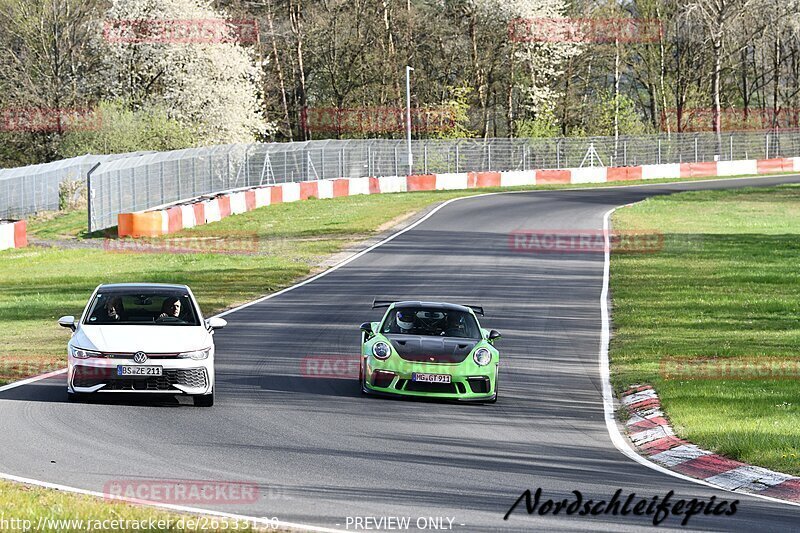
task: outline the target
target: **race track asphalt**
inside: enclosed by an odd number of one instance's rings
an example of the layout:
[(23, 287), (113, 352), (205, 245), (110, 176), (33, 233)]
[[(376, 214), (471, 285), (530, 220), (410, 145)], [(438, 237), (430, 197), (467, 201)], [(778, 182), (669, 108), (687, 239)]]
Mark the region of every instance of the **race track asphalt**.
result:
[[(800, 175), (583, 190), (541, 191), (471, 197), (446, 205), (411, 230), (313, 282), (226, 315), (229, 326), (217, 334), (217, 403), (212, 409), (194, 408), (183, 399), (104, 395), (84, 404), (67, 403), (63, 375), (0, 393), (0, 472), (100, 492), (113, 480), (219, 480), (256, 483), (259, 489), (256, 501), (191, 503), (197, 507), (349, 530), (355, 517), (410, 517), (412, 527), (420, 517), (453, 517), (453, 531), (607, 530), (636, 532), (652, 526), (652, 516), (527, 515), (522, 504), (506, 522), (502, 517), (524, 490), (542, 488), (545, 498), (565, 499), (580, 491), (586, 499), (609, 499), (618, 488), (648, 499), (674, 490), (676, 499), (740, 500), (735, 516), (694, 516), (688, 529), (760, 531), (792, 530), (800, 519), (800, 508), (709, 488), (656, 472), (628, 459), (612, 445), (604, 420), (598, 357), (601, 330), (600, 297), (603, 269), (603, 254), (539, 254), (514, 252), (508, 235), (515, 230), (589, 230), (602, 228), (602, 215), (611, 208), (651, 196), (691, 190), (762, 186), (800, 181)], [(356, 360), (359, 348), (359, 323), (379, 319), (382, 311), (370, 309), (373, 297), (481, 304), (487, 310), (481, 326), (501, 331), (500, 399), (496, 405), (458, 404), (363, 397), (355, 380), (307, 375), (323, 357)], [(686, 529), (671, 516), (658, 529)]]

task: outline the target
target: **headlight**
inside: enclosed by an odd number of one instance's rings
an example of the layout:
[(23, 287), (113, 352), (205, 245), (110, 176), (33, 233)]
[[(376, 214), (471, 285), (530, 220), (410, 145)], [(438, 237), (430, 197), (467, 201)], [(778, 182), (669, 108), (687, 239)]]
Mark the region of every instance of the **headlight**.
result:
[(177, 357), (184, 358), (189, 358), (195, 360), (202, 360), (207, 359), (211, 351), (211, 347), (207, 348), (202, 350), (200, 350), (181, 353)]
[(79, 348), (70, 346), (69, 351), (70, 355), (76, 358), (81, 359), (86, 359), (95, 357), (99, 358), (104, 356), (101, 352), (86, 350)]
[(491, 353), (488, 349), (484, 348), (480, 348), (474, 352), (473, 358), (476, 364), (480, 366), (484, 366), (488, 365), (491, 361), (492, 357)]
[(391, 353), (391, 349), (389, 345), (385, 342), (379, 341), (374, 344), (372, 349), (373, 355), (377, 358), (382, 360), (388, 358)]

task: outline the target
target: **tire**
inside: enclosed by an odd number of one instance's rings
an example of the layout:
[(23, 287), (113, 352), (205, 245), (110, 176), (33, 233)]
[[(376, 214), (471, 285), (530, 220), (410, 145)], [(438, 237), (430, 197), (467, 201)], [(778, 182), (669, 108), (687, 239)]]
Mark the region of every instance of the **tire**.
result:
[(211, 394), (203, 395), (197, 395), (193, 397), (194, 406), (199, 407), (212, 407), (214, 404), (214, 397), (215, 395), (213, 390)]
[(361, 395), (367, 395), (366, 388), (366, 379), (364, 373), (364, 368), (363, 357), (359, 369), (359, 387)]

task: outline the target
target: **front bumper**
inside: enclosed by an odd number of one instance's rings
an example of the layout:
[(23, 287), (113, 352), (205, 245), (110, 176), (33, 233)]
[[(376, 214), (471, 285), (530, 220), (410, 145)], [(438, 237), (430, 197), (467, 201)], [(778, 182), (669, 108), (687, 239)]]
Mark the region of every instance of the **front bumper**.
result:
[[(494, 361), (488, 365), (482, 367), (472, 362), (471, 358), (461, 363), (451, 364), (415, 363), (400, 359), (393, 354), (388, 360), (382, 361), (370, 356), (363, 356), (364, 379), (361, 386), (365, 393), (385, 395), (436, 398), (451, 400), (484, 402), (495, 400), (497, 393), (497, 379), (498, 363)], [(446, 374), (451, 376), (451, 382), (447, 384), (419, 382), (411, 380), (414, 373)]]
[[(128, 393), (132, 392), (200, 395), (212, 393), (214, 378), (213, 360), (169, 359), (162, 360), (152, 359), (142, 365), (126, 359), (116, 359), (110, 360), (101, 358), (77, 359), (70, 357), (68, 368), (68, 392), (73, 393), (114, 392)], [(130, 366), (162, 366), (162, 376), (117, 376), (117, 369), (119, 365)]]

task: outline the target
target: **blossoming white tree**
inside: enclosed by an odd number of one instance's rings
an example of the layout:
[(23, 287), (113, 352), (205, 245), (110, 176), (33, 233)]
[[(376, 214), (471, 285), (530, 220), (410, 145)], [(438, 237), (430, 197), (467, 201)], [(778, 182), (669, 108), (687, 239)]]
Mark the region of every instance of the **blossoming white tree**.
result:
[[(206, 144), (252, 142), (257, 136), (267, 134), (273, 127), (265, 121), (259, 101), (262, 71), (257, 64), (253, 53), (236, 40), (234, 28), (225, 24), (225, 16), (212, 8), (208, 0), (113, 0), (104, 20), (103, 43), (109, 96), (127, 101), (136, 108), (146, 109), (150, 107), (165, 108), (170, 117), (195, 128), (198, 141)], [(223, 31), (214, 38), (197, 39), (198, 32), (210, 27)], [(171, 25), (170, 21), (181, 21)], [(177, 30), (168, 34), (163, 32)]]

